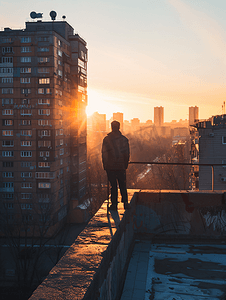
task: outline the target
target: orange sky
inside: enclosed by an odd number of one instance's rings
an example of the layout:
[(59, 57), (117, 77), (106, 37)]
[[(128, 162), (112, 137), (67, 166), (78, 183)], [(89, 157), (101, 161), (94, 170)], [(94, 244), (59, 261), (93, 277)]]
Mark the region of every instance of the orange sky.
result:
[(226, 64), (226, 1), (201, 0), (197, 1), (193, 0), (104, 0), (54, 1), (54, 8), (50, 0), (36, 2), (25, 0), (18, 1), (12, 0), (8, 2), (3, 0), (0, 4), (0, 27), (24, 28), (24, 21), (30, 21), (30, 11), (43, 12), (43, 20), (50, 20), (49, 13), (53, 8), (58, 13), (57, 20), (61, 20), (61, 15), (66, 15), (66, 19), (86, 41), (89, 52), (88, 73), (88, 97), (89, 105), (86, 111), (90, 114), (96, 111), (107, 114), (107, 118), (111, 117), (113, 112), (123, 112), (125, 119), (130, 120), (136, 116), (143, 122), (149, 119), (153, 119), (154, 106), (164, 106), (165, 121), (178, 120), (188, 118), (188, 106), (200, 106), (200, 118), (208, 118), (213, 115), (222, 113), (222, 105), (225, 100)]

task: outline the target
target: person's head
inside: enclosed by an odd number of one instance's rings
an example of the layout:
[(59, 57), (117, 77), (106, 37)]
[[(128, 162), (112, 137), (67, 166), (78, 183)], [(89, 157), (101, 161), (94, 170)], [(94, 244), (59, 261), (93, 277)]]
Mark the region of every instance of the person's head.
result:
[(112, 121), (111, 124), (111, 128), (113, 132), (115, 132), (119, 131), (120, 127), (120, 122), (116, 121)]

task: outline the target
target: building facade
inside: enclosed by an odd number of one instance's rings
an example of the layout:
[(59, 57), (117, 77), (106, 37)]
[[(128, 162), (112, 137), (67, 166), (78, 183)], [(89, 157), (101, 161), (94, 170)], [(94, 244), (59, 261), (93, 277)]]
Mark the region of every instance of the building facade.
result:
[(154, 125), (157, 127), (163, 126), (164, 120), (164, 109), (161, 105), (160, 107), (154, 107)]
[(32, 221), (45, 222), (50, 219), (52, 224), (56, 224), (67, 217), (70, 206), (73, 201), (81, 202), (86, 193), (86, 115), (85, 110), (87, 103), (87, 50), (86, 43), (78, 34), (74, 34), (74, 29), (65, 21), (36, 22), (26, 22), (26, 29), (18, 30), (7, 28), (0, 32), (0, 71), (1, 121), (0, 125), (1, 141), (0, 145), (1, 165), (1, 180), (0, 184), (1, 204), (5, 210), (8, 220), (14, 222), (15, 216), (21, 213), (23, 221), (28, 222)]
[(212, 190), (212, 179), (214, 180), (214, 190), (226, 190), (226, 115), (220, 115), (218, 116), (214, 116), (207, 120), (198, 122), (194, 129), (191, 133), (192, 140), (191, 157), (193, 163), (197, 162), (201, 164), (218, 164), (221, 166), (214, 166), (214, 176), (212, 177), (212, 170), (211, 166), (194, 166), (193, 177), (197, 183), (195, 187), (199, 187), (199, 190)]
[(196, 107), (189, 107), (189, 124), (190, 126), (196, 124), (194, 123), (198, 122), (199, 116), (199, 107), (195, 106)]
[(113, 113), (113, 120), (115, 120), (119, 122), (120, 122), (120, 129), (122, 132), (124, 128), (123, 127), (124, 120), (123, 115), (123, 113), (117, 112), (118, 113)]

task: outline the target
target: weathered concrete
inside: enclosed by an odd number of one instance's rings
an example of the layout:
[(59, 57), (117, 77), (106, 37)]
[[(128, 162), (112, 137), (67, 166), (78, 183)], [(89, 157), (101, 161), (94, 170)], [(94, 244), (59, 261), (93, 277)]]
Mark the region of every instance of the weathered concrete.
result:
[[(32, 300), (49, 299), (60, 300), (71, 299), (75, 300), (86, 299), (100, 299), (104, 300), (109, 299), (115, 299), (122, 289), (123, 285), (122, 277), (126, 270), (125, 268), (129, 255), (128, 255), (132, 248), (130, 248), (133, 238), (133, 234), (131, 218), (130, 214), (132, 210), (125, 211), (121, 202), (118, 206), (118, 212), (107, 213), (107, 200), (96, 214), (91, 220), (73, 244), (39, 287), (38, 287), (30, 298)], [(128, 191), (130, 201), (135, 191)]]
[(107, 203), (105, 202), (99, 210), (60, 261), (52, 270), (47, 278), (37, 289), (29, 299), (34, 300), (54, 299), (58, 300), (65, 299), (114, 300), (118, 299), (123, 287), (123, 282), (128, 260), (133, 244), (134, 236), (145, 236), (152, 240), (158, 237), (171, 240), (179, 238), (184, 240), (191, 239), (216, 239), (225, 238), (226, 213), (225, 194), (221, 192), (199, 192), (197, 193), (185, 191), (137, 191), (129, 190), (129, 197), (131, 200), (133, 193), (132, 206), (131, 210), (124, 211), (122, 204), (119, 204), (119, 211), (107, 214)]

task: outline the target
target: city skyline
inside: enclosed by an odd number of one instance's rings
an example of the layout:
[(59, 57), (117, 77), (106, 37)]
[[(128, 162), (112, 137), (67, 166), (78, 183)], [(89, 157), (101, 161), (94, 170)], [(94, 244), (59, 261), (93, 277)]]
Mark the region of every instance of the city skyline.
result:
[(187, 0), (145, 1), (141, 3), (134, 1), (98, 1), (94, 3), (89, 0), (75, 2), (68, 1), (64, 4), (56, 1), (53, 6), (51, 1), (45, 1), (45, 6), (39, 3), (32, 3), (25, 0), (21, 3), (14, 1), (2, 4), (0, 27), (20, 28), (25, 21), (31, 20), (29, 16), (31, 11), (43, 13), (43, 21), (50, 20), (49, 13), (53, 8), (57, 13), (57, 20), (62, 20), (61, 16), (66, 15), (66, 19), (88, 42), (89, 51), (88, 86), (88, 115), (95, 111), (107, 114), (107, 119), (112, 111), (120, 111), (124, 113), (125, 119), (139, 118), (142, 122), (148, 119), (153, 119), (153, 107), (162, 105), (165, 109), (165, 121), (184, 119), (188, 118), (188, 106), (196, 106), (200, 107), (200, 118), (204, 119), (222, 113), (222, 105), (225, 98), (225, 70), (226, 23), (225, 18), (226, 2), (220, 1), (216, 4), (209, 0), (196, 2)]

